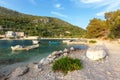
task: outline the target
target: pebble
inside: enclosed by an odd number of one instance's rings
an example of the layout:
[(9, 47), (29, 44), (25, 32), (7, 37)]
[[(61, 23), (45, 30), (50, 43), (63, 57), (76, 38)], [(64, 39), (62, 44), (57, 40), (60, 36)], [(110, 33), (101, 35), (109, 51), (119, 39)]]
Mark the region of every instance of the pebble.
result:
[(109, 75), (111, 75), (111, 72), (109, 71), (105, 72)]

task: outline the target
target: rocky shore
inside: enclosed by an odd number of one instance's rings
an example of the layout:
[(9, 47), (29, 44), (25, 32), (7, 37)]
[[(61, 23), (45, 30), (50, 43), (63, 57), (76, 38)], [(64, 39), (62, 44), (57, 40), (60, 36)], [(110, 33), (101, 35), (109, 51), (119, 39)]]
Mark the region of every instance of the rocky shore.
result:
[[(82, 49), (78, 49), (76, 50), (72, 47), (69, 49), (65, 49), (62, 51), (56, 51), (51, 54), (46, 58), (43, 58), (41, 61), (33, 63), (28, 64), (25, 66), (20, 66), (12, 71), (12, 72), (6, 75), (0, 75), (1, 79), (0, 80), (119, 80), (120, 78), (120, 60), (120, 44), (116, 43), (118, 42), (111, 41), (113, 42), (105, 41), (101, 41), (98, 43), (104, 43), (105, 49), (107, 54), (108, 54), (105, 58), (98, 61), (93, 61), (89, 59), (86, 57), (86, 53), (87, 49), (83, 50)], [(68, 72), (68, 74), (66, 75), (61, 74), (63, 73), (57, 72), (55, 73), (51, 70), (52, 62), (57, 59), (64, 56), (68, 56), (74, 58), (78, 58), (82, 60), (84, 68), (81, 70), (77, 70), (72, 72)]]

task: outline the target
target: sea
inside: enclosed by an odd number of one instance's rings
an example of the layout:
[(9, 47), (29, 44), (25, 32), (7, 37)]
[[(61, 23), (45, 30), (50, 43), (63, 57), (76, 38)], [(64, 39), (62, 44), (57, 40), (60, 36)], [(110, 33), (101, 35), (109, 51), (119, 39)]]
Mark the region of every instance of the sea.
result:
[[(62, 40), (54, 40), (46, 39), (48, 40), (44, 39), (46, 40), (42, 39), (44, 40), (40, 40), (40, 44), (39, 44), (40, 46), (38, 48), (29, 50), (30, 51), (23, 50), (25, 51), (13, 51), (11, 50), (11, 46), (22, 45), (22, 46), (26, 46), (33, 45), (32, 40), (0, 40), (0, 66), (3, 66), (3, 64), (5, 68), (5, 66), (21, 63), (19, 64), (24, 63), (39, 62), (41, 59), (46, 57), (54, 51), (64, 50), (66, 48), (68, 49), (73, 46), (74, 47), (83, 49), (86, 48), (84, 45), (70, 45), (64, 44), (63, 45)], [(48, 42), (56, 42), (52, 44)]]

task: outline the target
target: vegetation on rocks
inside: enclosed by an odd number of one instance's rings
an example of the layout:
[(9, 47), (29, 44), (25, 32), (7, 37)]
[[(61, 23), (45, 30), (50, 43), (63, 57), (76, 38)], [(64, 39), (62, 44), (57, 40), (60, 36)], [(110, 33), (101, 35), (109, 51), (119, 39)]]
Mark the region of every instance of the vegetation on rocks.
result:
[(78, 58), (74, 59), (73, 59), (69, 57), (65, 57), (61, 58), (57, 60), (53, 63), (52, 69), (54, 72), (59, 71), (65, 74), (69, 73), (67, 72), (70, 71), (79, 70), (83, 68), (83, 66), (81, 60), (77, 59)]
[(89, 43), (96, 43), (98, 41), (92, 40), (90, 40)]

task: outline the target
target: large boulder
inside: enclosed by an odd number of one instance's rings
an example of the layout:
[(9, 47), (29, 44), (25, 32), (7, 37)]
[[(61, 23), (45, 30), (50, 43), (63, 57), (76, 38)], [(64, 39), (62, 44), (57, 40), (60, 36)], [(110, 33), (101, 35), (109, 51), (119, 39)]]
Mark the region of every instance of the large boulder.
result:
[(86, 53), (86, 56), (91, 60), (98, 60), (104, 58), (106, 56), (106, 52), (103, 47), (99, 46), (95, 46), (94, 48), (89, 48)]

